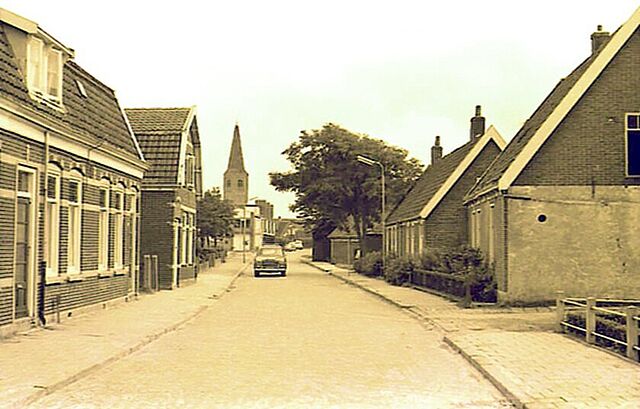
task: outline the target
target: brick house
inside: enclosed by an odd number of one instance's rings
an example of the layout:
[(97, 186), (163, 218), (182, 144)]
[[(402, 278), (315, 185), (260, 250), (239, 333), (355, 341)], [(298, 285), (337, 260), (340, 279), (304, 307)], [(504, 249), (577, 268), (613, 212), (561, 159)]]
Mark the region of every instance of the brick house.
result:
[(107, 302), (124, 299), (137, 290), (137, 233), (140, 184), (146, 164), (113, 91), (74, 62), (74, 51), (58, 41), (33, 22), (0, 8), (0, 335), (29, 327), (37, 321), (44, 323), (53, 314), (63, 311), (65, 316), (76, 310)]
[(481, 115), (480, 107), (476, 106), (476, 116), (471, 119), (470, 141), (443, 157), (440, 137), (436, 137), (435, 144), (431, 149), (431, 163), (409, 191), (390, 213), (386, 220), (386, 251), (391, 254), (416, 257), (429, 250), (444, 252), (456, 249), (467, 242), (467, 223), (466, 210), (463, 204), (463, 197), (507, 144), (492, 125), (485, 133), (485, 119)]
[(511, 303), (528, 303), (554, 299), (556, 290), (564, 290), (568, 296), (623, 297), (640, 297), (640, 160), (640, 14), (639, 10), (611, 36), (600, 28), (592, 36), (592, 54), (554, 88), (466, 197), (470, 227), (470, 244), (489, 254), (495, 265), (500, 300)]
[(193, 280), (197, 275), (195, 251), (196, 235), (196, 213), (197, 201), (202, 197), (201, 151), (195, 108), (138, 108), (125, 110), (141, 148), (150, 167), (145, 173), (142, 183), (140, 246), (141, 255), (158, 255), (158, 284), (161, 289), (174, 289), (187, 280)]

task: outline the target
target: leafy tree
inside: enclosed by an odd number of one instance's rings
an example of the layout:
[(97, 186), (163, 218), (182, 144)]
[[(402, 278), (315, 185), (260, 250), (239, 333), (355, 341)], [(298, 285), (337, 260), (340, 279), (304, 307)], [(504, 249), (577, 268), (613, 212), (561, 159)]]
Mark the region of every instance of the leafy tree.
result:
[(217, 239), (231, 234), (234, 216), (234, 207), (229, 201), (223, 200), (219, 188), (215, 187), (204, 193), (203, 198), (198, 202), (197, 211), (197, 225), (202, 246), (209, 243), (211, 237), (214, 241), (214, 245), (217, 245)]
[(283, 153), (294, 168), (291, 172), (270, 172), (271, 184), (279, 191), (287, 191), (296, 193), (296, 199), (290, 210), (297, 212), (313, 230), (329, 222), (347, 229), (352, 222), (357, 236), (362, 243), (365, 230), (372, 226), (374, 222), (380, 221), (381, 201), (380, 168), (368, 166), (357, 161), (357, 155), (363, 155), (379, 161), (384, 165), (387, 212), (392, 209), (409, 187), (422, 171), (422, 165), (415, 159), (408, 159), (406, 150), (391, 146), (382, 141), (365, 135), (353, 133), (334, 124), (328, 123), (318, 130), (302, 131), (298, 140), (290, 145)]

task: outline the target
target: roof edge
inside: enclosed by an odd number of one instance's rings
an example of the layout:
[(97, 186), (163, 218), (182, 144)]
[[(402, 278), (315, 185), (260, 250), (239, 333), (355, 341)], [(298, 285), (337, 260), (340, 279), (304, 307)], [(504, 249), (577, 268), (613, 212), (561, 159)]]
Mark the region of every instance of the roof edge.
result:
[(619, 52), (631, 37), (640, 25), (640, 8), (639, 6), (629, 19), (614, 33), (612, 37), (560, 102), (547, 117), (524, 147), (503, 173), (497, 183), (497, 188), (502, 191), (509, 188), (557, 127)]
[(495, 142), (501, 152), (506, 148), (506, 143), (504, 139), (492, 124), (491, 125), (456, 168), (427, 203), (419, 214), (420, 218), (427, 218), (449, 191), (455, 184), (484, 149), (490, 141)]

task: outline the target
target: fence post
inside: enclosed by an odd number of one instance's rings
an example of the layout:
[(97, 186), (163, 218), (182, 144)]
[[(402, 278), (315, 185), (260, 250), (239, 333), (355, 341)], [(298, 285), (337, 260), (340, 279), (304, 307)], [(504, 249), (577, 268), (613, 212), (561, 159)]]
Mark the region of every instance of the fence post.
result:
[(633, 318), (638, 315), (638, 308), (634, 306), (629, 306), (626, 310), (626, 329), (627, 351), (626, 350), (627, 357), (637, 361), (639, 358), (638, 350), (633, 347), (638, 347), (638, 337), (639, 333), (638, 326), (638, 322)]
[(556, 291), (556, 317), (557, 325), (556, 330), (561, 333), (564, 332), (564, 328), (562, 324), (564, 320), (565, 314), (564, 295), (564, 291)]
[(586, 322), (585, 326), (586, 332), (586, 342), (592, 344), (595, 342), (595, 337), (593, 334), (596, 329), (596, 314), (593, 309), (596, 305), (596, 299), (593, 297), (588, 297), (586, 301), (586, 307), (585, 318)]

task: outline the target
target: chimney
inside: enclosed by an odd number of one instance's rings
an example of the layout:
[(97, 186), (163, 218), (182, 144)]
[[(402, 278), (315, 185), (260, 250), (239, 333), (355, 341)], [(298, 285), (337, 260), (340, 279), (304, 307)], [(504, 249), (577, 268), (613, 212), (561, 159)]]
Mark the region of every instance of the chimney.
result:
[(610, 37), (610, 33), (603, 31), (602, 25), (597, 25), (597, 31), (591, 34), (592, 55), (597, 54), (608, 41)]
[(443, 149), (442, 148), (440, 144), (440, 136), (436, 136), (435, 138), (435, 142), (434, 146), (431, 147), (431, 163), (432, 165), (442, 158)]
[(483, 135), (485, 131), (485, 118), (481, 114), (481, 106), (476, 104), (475, 111), (475, 116), (470, 120), (471, 124), (470, 129), (470, 140), (474, 141), (474, 139)]

